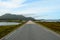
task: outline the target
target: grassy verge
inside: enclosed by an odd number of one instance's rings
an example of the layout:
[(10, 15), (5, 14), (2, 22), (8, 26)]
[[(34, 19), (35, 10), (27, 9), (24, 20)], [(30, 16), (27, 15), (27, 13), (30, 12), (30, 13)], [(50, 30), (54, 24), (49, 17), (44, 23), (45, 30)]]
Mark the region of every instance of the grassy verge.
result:
[(22, 22), (22, 23), (18, 25), (14, 25), (6, 26), (0, 26), (0, 39), (12, 31), (16, 29), (25, 23), (26, 22)]
[(41, 24), (46, 27), (60, 34), (60, 22), (36, 22), (40, 24)]

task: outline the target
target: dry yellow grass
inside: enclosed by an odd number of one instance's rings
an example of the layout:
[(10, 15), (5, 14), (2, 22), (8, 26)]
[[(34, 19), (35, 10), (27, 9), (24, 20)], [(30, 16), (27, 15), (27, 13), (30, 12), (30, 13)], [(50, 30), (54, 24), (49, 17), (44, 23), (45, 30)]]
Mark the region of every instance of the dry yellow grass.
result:
[(4, 37), (6, 35), (12, 31), (16, 29), (25, 23), (26, 22), (22, 22), (22, 23), (18, 25), (14, 25), (6, 26), (0, 26), (0, 38)]
[(36, 22), (40, 24), (41, 24), (50, 29), (60, 34), (60, 22)]

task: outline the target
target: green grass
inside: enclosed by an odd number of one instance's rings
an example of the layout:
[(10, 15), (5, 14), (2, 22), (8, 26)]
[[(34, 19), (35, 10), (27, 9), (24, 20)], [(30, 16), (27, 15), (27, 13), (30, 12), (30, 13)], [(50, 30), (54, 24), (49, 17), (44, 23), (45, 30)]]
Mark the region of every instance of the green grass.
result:
[(17, 25), (5, 26), (0, 26), (0, 39), (6, 35), (19, 27), (25, 23), (26, 22), (22, 22), (22, 24)]
[(60, 22), (36, 22), (40, 24), (41, 24), (46, 27), (60, 34)]

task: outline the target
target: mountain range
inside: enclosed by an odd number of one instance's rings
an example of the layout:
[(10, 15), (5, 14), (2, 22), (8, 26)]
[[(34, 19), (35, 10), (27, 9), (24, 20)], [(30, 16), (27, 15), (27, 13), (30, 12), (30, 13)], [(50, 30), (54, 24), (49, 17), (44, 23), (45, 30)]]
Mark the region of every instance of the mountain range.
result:
[(18, 15), (12, 14), (5, 14), (1, 16), (0, 15), (0, 20), (36, 20), (34, 18), (30, 17), (26, 17), (22, 15)]

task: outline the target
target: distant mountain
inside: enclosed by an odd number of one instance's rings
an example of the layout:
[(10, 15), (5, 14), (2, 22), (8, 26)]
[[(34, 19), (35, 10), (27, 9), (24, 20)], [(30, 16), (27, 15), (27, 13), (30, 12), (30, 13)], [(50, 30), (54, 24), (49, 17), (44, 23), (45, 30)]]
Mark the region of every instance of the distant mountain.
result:
[(31, 17), (26, 17), (27, 19), (25, 20), (30, 20), (34, 21), (37, 20)]
[(42, 19), (39, 21), (44, 22), (60, 22), (60, 19)]
[(0, 16), (0, 20), (36, 20), (34, 18), (30, 17), (25, 17), (22, 15), (18, 15), (10, 14), (7, 14)]

